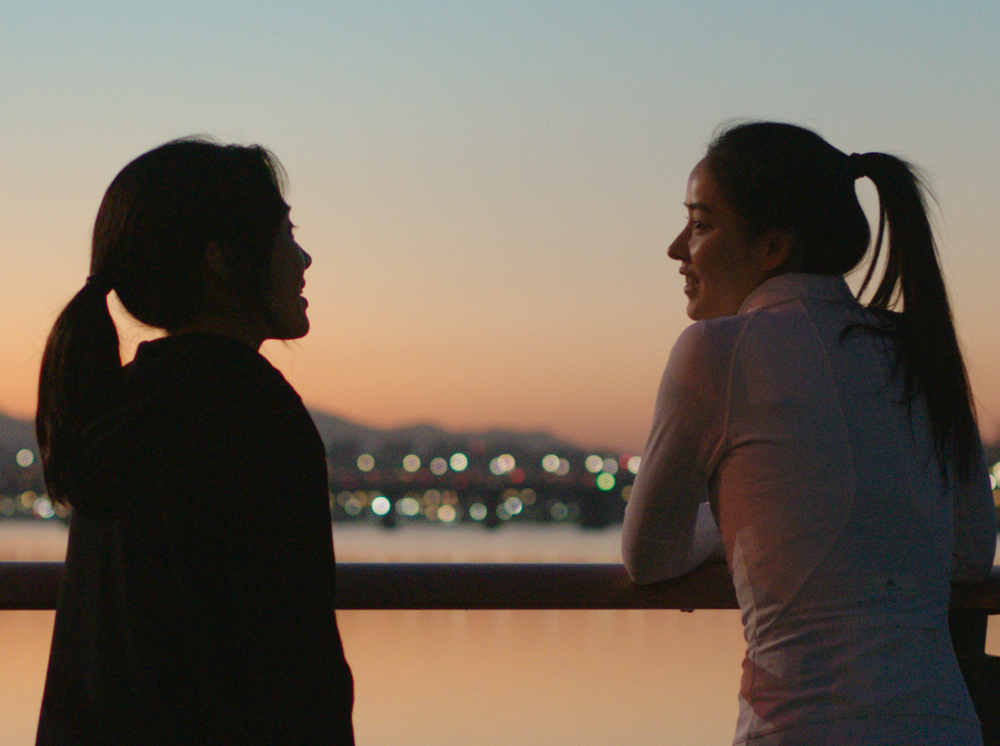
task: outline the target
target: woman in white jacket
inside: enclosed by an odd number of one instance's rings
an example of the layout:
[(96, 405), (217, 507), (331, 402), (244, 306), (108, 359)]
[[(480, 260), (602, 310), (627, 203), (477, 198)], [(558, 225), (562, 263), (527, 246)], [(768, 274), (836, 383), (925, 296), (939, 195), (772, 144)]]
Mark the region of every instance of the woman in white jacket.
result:
[[(692, 325), (677, 340), (661, 383), (652, 428), (626, 511), (622, 554), (631, 576), (642, 584), (678, 576), (724, 550), (739, 598), (747, 642), (735, 744), (979, 744), (981, 730), (950, 644), (947, 610), (951, 580), (978, 580), (990, 572), (996, 536), (992, 499), (967, 383), (919, 181), (905, 161), (880, 153), (846, 155), (809, 130), (783, 123), (740, 123), (721, 132), (691, 174), (687, 190), (688, 223), (667, 252), (681, 264)], [(863, 262), (873, 242), (853, 185), (858, 178), (871, 178), (879, 192), (880, 219), (862, 292), (873, 278), (885, 242), (884, 272), (867, 304), (855, 299), (842, 277)]]

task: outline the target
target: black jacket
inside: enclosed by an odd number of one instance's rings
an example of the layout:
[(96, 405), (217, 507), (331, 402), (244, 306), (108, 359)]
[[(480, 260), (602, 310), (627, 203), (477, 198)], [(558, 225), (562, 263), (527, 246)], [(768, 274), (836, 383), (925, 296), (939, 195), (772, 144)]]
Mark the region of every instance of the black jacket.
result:
[(335, 572), (324, 447), (302, 401), (277, 370), (255, 351), (231, 339), (193, 333), (143, 344), (126, 372), (123, 404), (90, 428), (78, 458), (84, 468), (73, 506), (65, 579), (59, 604), (38, 735), (38, 744), (352, 744), (353, 685), (334, 617)]

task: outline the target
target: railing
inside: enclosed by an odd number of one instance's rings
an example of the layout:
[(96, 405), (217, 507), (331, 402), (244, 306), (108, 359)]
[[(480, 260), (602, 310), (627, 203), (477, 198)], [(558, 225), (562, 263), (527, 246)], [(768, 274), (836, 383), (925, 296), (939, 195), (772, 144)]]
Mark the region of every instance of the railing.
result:
[[(338, 563), (336, 608), (348, 610), (543, 609), (669, 609), (691, 611), (698, 609), (736, 609), (739, 605), (725, 564), (707, 564), (678, 579), (644, 586), (633, 584), (620, 564), (492, 564)], [(1000, 567), (994, 567), (988, 579), (975, 584), (953, 584), (949, 620), (953, 643), (982, 723), (986, 744), (1000, 744), (1000, 658), (985, 655), (988, 616), (1000, 614)], [(63, 562), (0, 562), (0, 610), (55, 609), (63, 573)]]

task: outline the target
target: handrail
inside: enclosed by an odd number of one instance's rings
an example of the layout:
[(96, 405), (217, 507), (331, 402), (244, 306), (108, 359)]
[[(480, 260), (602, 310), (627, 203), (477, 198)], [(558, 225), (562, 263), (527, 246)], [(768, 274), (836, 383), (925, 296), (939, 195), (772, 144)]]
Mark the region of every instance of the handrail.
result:
[[(632, 583), (623, 566), (614, 564), (471, 564), (449, 563), (337, 563), (336, 607), (343, 610), (472, 609), (738, 609), (734, 588), (724, 563), (708, 563), (677, 579), (642, 586)], [(64, 569), (62, 562), (0, 562), (0, 610), (55, 609)], [(969, 584), (952, 584), (951, 611), (981, 616), (1000, 614), (1000, 566), (996, 566), (986, 581)]]

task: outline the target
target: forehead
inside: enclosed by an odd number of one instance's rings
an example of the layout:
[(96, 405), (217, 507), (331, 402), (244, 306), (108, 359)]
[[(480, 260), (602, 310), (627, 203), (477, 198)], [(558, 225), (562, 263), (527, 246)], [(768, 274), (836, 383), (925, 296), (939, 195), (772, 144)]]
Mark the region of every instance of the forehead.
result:
[(707, 167), (707, 159), (703, 159), (692, 170), (688, 180), (685, 204), (689, 210), (698, 210), (710, 212), (725, 211), (728, 207), (717, 181)]

